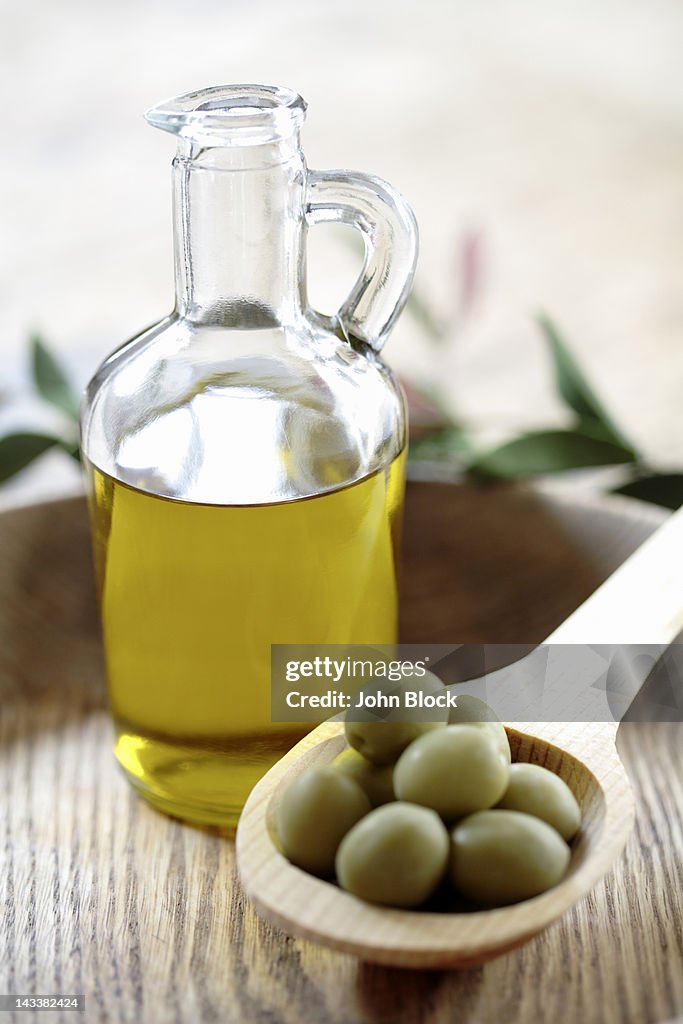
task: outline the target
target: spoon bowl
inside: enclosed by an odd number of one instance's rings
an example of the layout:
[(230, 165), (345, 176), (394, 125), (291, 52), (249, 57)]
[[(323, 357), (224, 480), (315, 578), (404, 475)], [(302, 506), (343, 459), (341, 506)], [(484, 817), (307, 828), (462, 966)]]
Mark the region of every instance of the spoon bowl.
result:
[(393, 910), (366, 903), (341, 890), (336, 884), (319, 879), (292, 865), (279, 850), (274, 824), (281, 795), (297, 775), (312, 766), (329, 764), (346, 746), (341, 722), (325, 722), (299, 742), (254, 788), (243, 810), (236, 837), (237, 859), (242, 885), (261, 916), (291, 934), (348, 952), (368, 961), (405, 968), (462, 968), (476, 966), (522, 943), (552, 922), (592, 888), (619, 855), (632, 828), (634, 807), (629, 783), (615, 749), (616, 724), (610, 723), (519, 723), (507, 728), (513, 759), (542, 765), (557, 773), (570, 787), (582, 809), (582, 826), (572, 845), (572, 856), (567, 875), (557, 886), (536, 898), (498, 909), (449, 913)]

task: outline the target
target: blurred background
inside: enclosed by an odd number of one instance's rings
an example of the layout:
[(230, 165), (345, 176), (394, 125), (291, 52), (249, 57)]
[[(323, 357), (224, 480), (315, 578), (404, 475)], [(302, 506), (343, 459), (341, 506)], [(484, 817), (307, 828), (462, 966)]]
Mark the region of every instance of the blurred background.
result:
[[(675, 0), (489, 0), (484, 4), (454, 0), (299, 0), (293, 5), (274, 0), (117, 0), (116, 4), (79, 0), (3, 0), (0, 38), (4, 155), (0, 170), (0, 312), (1, 320), (0, 430), (52, 429), (55, 412), (31, 396), (28, 335), (39, 331), (80, 388), (108, 352), (168, 311), (172, 304), (170, 170), (174, 140), (144, 124), (141, 113), (159, 100), (211, 84), (256, 82), (284, 84), (302, 93), (310, 106), (302, 140), (310, 167), (348, 167), (378, 174), (402, 190), (416, 211), (422, 235), (416, 295), (439, 326), (439, 343), (424, 316), (406, 312), (385, 354), (404, 377), (429, 390), (438, 381), (441, 400), (486, 441), (566, 422), (567, 411), (553, 389), (548, 351), (532, 315), (543, 309), (554, 319), (614, 419), (662, 469), (683, 467), (683, 60), (683, 7)], [(310, 292), (315, 306), (334, 310), (353, 280), (358, 255), (327, 227), (312, 231), (309, 247)], [(22, 499), (57, 493), (78, 482), (78, 466), (61, 452), (50, 452), (3, 487), (3, 494)]]

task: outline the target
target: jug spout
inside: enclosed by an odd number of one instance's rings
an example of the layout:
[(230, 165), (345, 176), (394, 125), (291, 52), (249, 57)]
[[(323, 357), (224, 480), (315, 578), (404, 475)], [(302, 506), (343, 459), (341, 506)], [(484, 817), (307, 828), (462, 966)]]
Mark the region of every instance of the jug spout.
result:
[(166, 101), (151, 108), (144, 114), (148, 123), (201, 146), (235, 147), (268, 144), (288, 137), (298, 132), (305, 118), (306, 104), (302, 97), (293, 91), (282, 87), (261, 85), (227, 85), (203, 89)]

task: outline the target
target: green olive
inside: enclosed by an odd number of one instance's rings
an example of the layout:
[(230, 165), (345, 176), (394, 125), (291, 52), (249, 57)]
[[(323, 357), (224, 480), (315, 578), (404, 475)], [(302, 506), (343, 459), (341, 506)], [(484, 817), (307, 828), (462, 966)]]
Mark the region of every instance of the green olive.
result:
[(509, 743), (505, 728), (500, 722), (492, 708), (482, 700), (473, 696), (464, 694), (457, 696), (457, 707), (449, 709), (449, 724), (469, 724), (488, 729), (497, 739), (501, 750), (509, 764), (511, 760), (511, 755)]
[(439, 885), (447, 869), (449, 850), (448, 834), (437, 814), (427, 808), (395, 802), (373, 810), (350, 830), (340, 844), (336, 859), (337, 878), (341, 887), (359, 898), (383, 905), (404, 908), (417, 907), (426, 901)]
[(393, 788), (393, 765), (382, 766), (371, 763), (354, 749), (346, 748), (332, 763), (332, 767), (348, 776), (356, 782), (366, 794), (372, 806), (376, 807), (390, 802), (395, 799)]
[(465, 818), (452, 830), (450, 873), (452, 883), (463, 896), (483, 906), (502, 906), (536, 896), (555, 886), (565, 874), (570, 860), (569, 847), (552, 827), (538, 818), (516, 811), (497, 809), (477, 812)]
[(394, 790), (398, 799), (432, 808), (447, 821), (453, 821), (470, 813), (491, 807), (499, 801), (508, 785), (509, 766), (498, 741), (488, 729), (474, 727), (470, 724), (449, 726), (416, 739), (401, 755), (394, 770)]
[(446, 729), (446, 722), (413, 722), (383, 721), (376, 718), (372, 721), (354, 721), (345, 723), (346, 738), (350, 746), (357, 750), (363, 757), (377, 765), (392, 765), (402, 752), (417, 738), (434, 730)]
[(340, 842), (352, 826), (371, 810), (368, 797), (353, 779), (329, 766), (311, 768), (303, 772), (285, 789), (278, 808), (277, 819), (277, 832), (284, 853), (291, 862), (309, 872), (324, 877), (331, 877), (334, 872), (335, 855)]
[(580, 827), (581, 813), (577, 800), (567, 785), (559, 776), (545, 768), (534, 764), (520, 762), (511, 766), (508, 787), (502, 798), (498, 803), (499, 808), (523, 812), (541, 819), (553, 827), (567, 841), (571, 840)]
[(393, 764), (401, 753), (413, 740), (427, 732), (446, 727), (448, 720), (448, 707), (415, 708), (405, 706), (405, 691), (419, 692), (430, 696), (444, 694), (444, 684), (434, 673), (427, 672), (424, 676), (408, 678), (396, 683), (387, 681), (383, 684), (376, 682), (366, 689), (372, 693), (379, 691), (387, 696), (398, 697), (401, 707), (377, 710), (368, 708), (354, 708), (346, 713), (345, 730), (348, 743), (366, 759), (378, 765)]
[(468, 694), (459, 694), (455, 691), (457, 706), (450, 709), (449, 716), (449, 724), (460, 724), (468, 722), (498, 722), (499, 720), (492, 708), (485, 702), (479, 698)]
[(489, 721), (487, 722), (472, 722), (469, 726), (488, 731), (494, 738), (502, 755), (509, 766), (511, 762), (511, 753), (510, 746), (506, 730), (502, 723), (498, 722)]

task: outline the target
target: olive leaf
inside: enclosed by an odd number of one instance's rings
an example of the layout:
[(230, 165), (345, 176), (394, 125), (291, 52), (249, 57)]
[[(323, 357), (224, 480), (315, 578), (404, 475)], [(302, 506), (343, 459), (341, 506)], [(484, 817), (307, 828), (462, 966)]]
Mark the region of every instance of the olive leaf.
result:
[(49, 449), (62, 445), (60, 439), (49, 435), (25, 432), (17, 432), (0, 438), (0, 482), (7, 480), (24, 468)]
[(581, 429), (587, 427), (595, 435), (633, 451), (633, 446), (614, 423), (585, 377), (575, 358), (554, 324), (544, 313), (537, 316), (537, 322), (549, 347), (554, 367), (556, 388), (564, 401), (577, 415)]
[(472, 452), (472, 445), (469, 437), (465, 430), (457, 424), (452, 424), (439, 430), (431, 431), (425, 435), (415, 438), (411, 438), (409, 452), (412, 461), (449, 461), (456, 457), (470, 456)]
[(467, 466), (468, 473), (475, 476), (508, 479), (516, 479), (580, 468), (632, 463), (636, 458), (633, 450), (614, 441), (608, 441), (596, 436), (595, 433), (579, 429), (553, 430), (529, 432), (499, 446), (476, 456)]
[(621, 494), (675, 510), (683, 505), (683, 473), (654, 473), (631, 481), (613, 490), (612, 493)]
[(63, 451), (71, 457), (75, 461), (80, 464), (81, 462), (81, 454), (80, 445), (76, 442), (72, 442), (61, 440), (59, 444)]
[(78, 422), (79, 416), (79, 398), (58, 361), (38, 335), (34, 335), (31, 339), (33, 377), (37, 390), (44, 399), (68, 415), (71, 420)]

